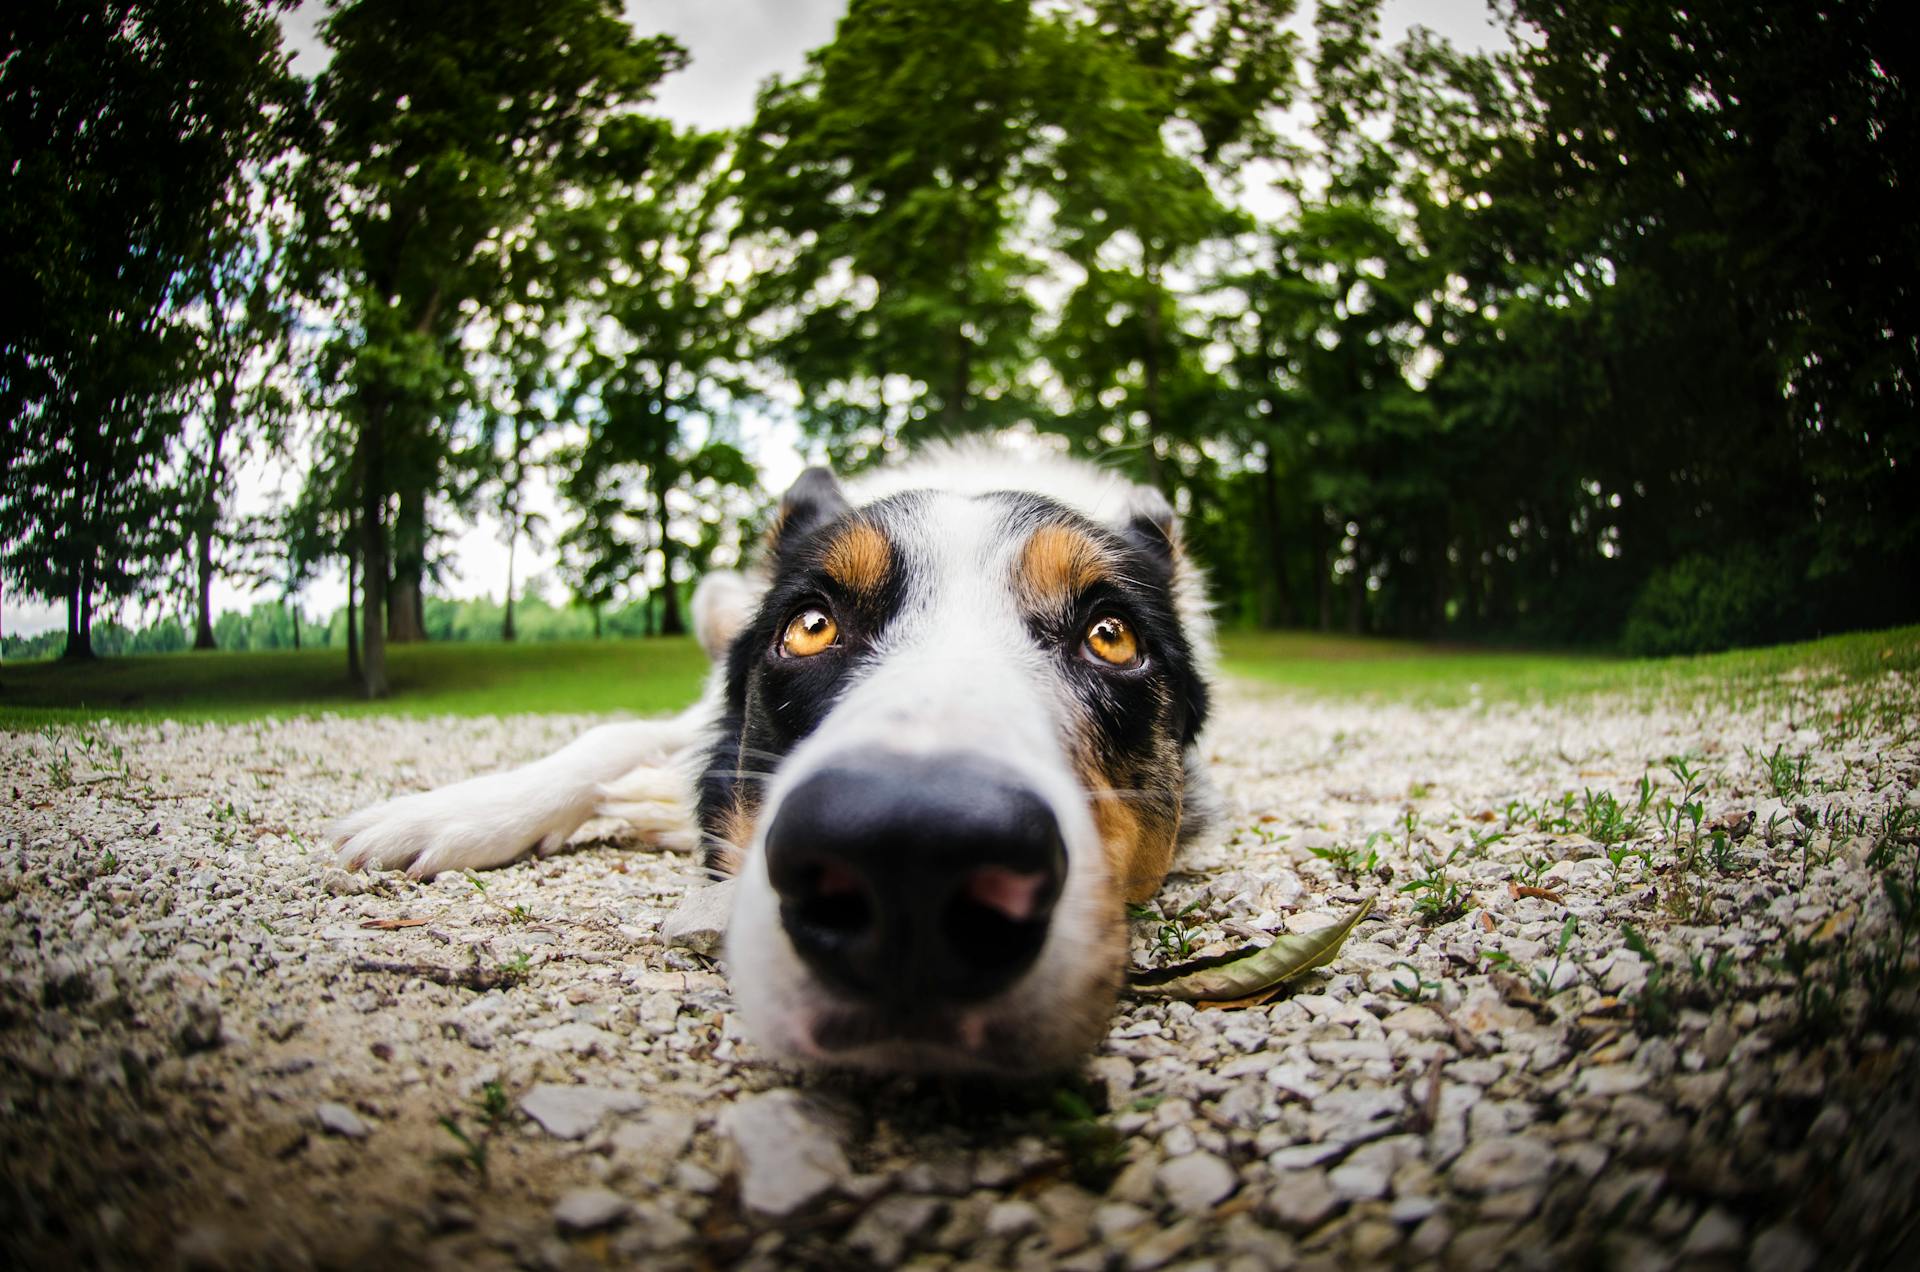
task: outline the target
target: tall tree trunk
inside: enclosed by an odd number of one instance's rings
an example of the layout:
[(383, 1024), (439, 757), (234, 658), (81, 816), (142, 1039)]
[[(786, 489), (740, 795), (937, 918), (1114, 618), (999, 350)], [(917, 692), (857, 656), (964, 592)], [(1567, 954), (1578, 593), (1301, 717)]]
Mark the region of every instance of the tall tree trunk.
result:
[(598, 603), (594, 603), (589, 606), (592, 619), (592, 629), (593, 639), (598, 640), (602, 638), (602, 608)]
[(516, 637), (513, 619), (514, 603), (514, 575), (515, 551), (517, 544), (517, 533), (510, 532), (508, 565), (503, 619), (501, 631), (501, 639), (506, 642), (513, 642)]
[(292, 648), (297, 652), (302, 648), (302, 635), (301, 631), (302, 619), (300, 608), (296, 605), (292, 610)]
[(1270, 569), (1273, 603), (1268, 625), (1282, 627), (1292, 626), (1293, 618), (1290, 594), (1287, 581), (1288, 549), (1281, 520), (1280, 505), (1273, 447), (1270, 442), (1263, 445), (1262, 495), (1269, 543)]
[(1355, 546), (1355, 569), (1348, 575), (1347, 614), (1347, 629), (1350, 634), (1361, 636), (1365, 631), (1367, 589), (1366, 585), (1368, 572), (1366, 554), (1363, 548)]
[[(347, 554), (348, 572), (345, 614), (345, 631), (349, 679), (357, 685), (361, 680), (361, 668), (359, 652), (357, 621), (358, 567), (358, 550), (349, 546)], [(357, 522), (356, 530), (351, 533), (357, 538)]]
[(206, 485), (195, 529), (196, 567), (196, 629), (193, 649), (210, 650), (217, 648), (211, 617), (211, 588), (214, 570), (211, 553), (213, 537), (224, 480), (223, 443), (234, 418), (236, 389), (232, 377), (227, 377), (219, 385), (205, 479)]
[(67, 637), (62, 657), (66, 660), (81, 661), (90, 660), (93, 656), (83, 616), (84, 574), (77, 568), (67, 591)]
[(193, 650), (214, 650), (217, 646), (212, 626), (210, 593), (213, 574), (213, 565), (211, 557), (212, 523), (204, 513), (195, 531), (196, 570), (196, 617)]
[(656, 498), (663, 566), (663, 576), (661, 588), (662, 604), (660, 623), (660, 634), (668, 636), (684, 635), (686, 629), (682, 618), (677, 587), (673, 579), (674, 545), (669, 532), (669, 517), (665, 488), (656, 491)]
[(96, 657), (91, 642), (92, 594), (94, 583), (91, 554), (82, 564), (80, 574), (79, 603), (79, 645), (77, 653), (71, 655), (86, 661)]
[(1332, 572), (1333, 564), (1325, 510), (1321, 508), (1314, 522), (1312, 548), (1316, 571), (1317, 628), (1321, 632), (1331, 632), (1333, 623)]
[(427, 640), (424, 620), (423, 579), (426, 530), (425, 521), (426, 494), (422, 488), (401, 491), (393, 531), (393, 564), (391, 589), (387, 598), (387, 637), (391, 643), (414, 643)]
[(362, 541), (362, 685), (364, 697), (375, 699), (385, 697), (388, 691), (385, 649), (385, 595), (388, 572), (385, 511), (383, 408), (376, 406), (369, 412), (362, 429), (361, 537)]

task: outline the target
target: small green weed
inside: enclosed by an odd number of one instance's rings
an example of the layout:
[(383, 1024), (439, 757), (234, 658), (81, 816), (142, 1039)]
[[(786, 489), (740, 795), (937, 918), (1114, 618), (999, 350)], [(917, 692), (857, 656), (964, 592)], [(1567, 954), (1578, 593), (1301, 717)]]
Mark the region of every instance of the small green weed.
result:
[(1570, 913), (1563, 924), (1551, 968), (1535, 967), (1530, 974), (1540, 998), (1552, 997), (1570, 987), (1573, 981), (1556, 987), (1561, 968), (1565, 964), (1566, 956), (1579, 925), (1577, 917)]
[[(1400, 997), (1410, 1003), (1419, 1004), (1437, 996), (1441, 987), (1439, 982), (1425, 980), (1412, 964), (1402, 961), (1392, 965), (1389, 984), (1393, 991)], [(1404, 968), (1411, 980), (1402, 980), (1399, 972)]]
[(1414, 894), (1413, 907), (1424, 922), (1435, 924), (1458, 918), (1465, 914), (1471, 899), (1471, 891), (1451, 876), (1450, 869), (1464, 849), (1458, 846), (1444, 857), (1429, 852), (1420, 854), (1417, 859), (1422, 874), (1399, 887), (1401, 892)]
[(1385, 833), (1377, 831), (1370, 834), (1363, 850), (1347, 845), (1309, 848), (1310, 854), (1331, 864), (1337, 873), (1349, 879), (1373, 872), (1379, 866), (1379, 856), (1375, 846)]
[(1657, 956), (1644, 936), (1630, 924), (1623, 928), (1624, 943), (1647, 965), (1647, 975), (1639, 990), (1625, 998), (1646, 1032), (1654, 1034), (1668, 1034), (1676, 1023), (1680, 1007), (1695, 1003), (1706, 1004), (1728, 992), (1733, 986), (1734, 961), (1730, 953), (1721, 950), (1710, 959), (1697, 952), (1688, 955), (1689, 965), (1685, 974), (1680, 974)]
[(1061, 1148), (1069, 1172), (1077, 1184), (1096, 1192), (1103, 1192), (1126, 1162), (1125, 1139), (1096, 1113), (1084, 1090), (1074, 1085), (1062, 1085), (1052, 1092), (1049, 1111), (1044, 1128)]
[(1809, 785), (1807, 775), (1809, 756), (1804, 753), (1797, 756), (1787, 756), (1784, 745), (1778, 743), (1771, 753), (1760, 752), (1751, 747), (1746, 747), (1746, 754), (1763, 771), (1770, 791), (1776, 799), (1788, 802), (1807, 792)]
[(1172, 914), (1167, 914), (1162, 903), (1159, 909), (1150, 909), (1143, 905), (1130, 905), (1127, 910), (1132, 917), (1158, 924), (1154, 934), (1154, 948), (1170, 960), (1177, 961), (1191, 956), (1197, 929), (1185, 922), (1185, 917), (1199, 907), (1201, 900), (1197, 898)]

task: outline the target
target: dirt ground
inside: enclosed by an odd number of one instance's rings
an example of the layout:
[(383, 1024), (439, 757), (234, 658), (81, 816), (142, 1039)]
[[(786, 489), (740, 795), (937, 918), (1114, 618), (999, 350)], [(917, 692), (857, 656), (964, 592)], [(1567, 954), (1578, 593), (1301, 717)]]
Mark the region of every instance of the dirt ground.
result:
[(322, 827), (353, 807), (540, 755), (592, 721), (321, 719), (228, 726), (123, 726), (0, 735), (0, 1209), (0, 1245), (10, 1266), (443, 1266), (1276, 1268), (1401, 1264), (1872, 1267), (1914, 1257), (1920, 1109), (1913, 984), (1920, 758), (1915, 688), (1894, 674), (1872, 683), (1782, 684), (1755, 703), (1589, 699), (1570, 705), (1436, 708), (1321, 702), (1230, 686), (1209, 744), (1233, 812), (1228, 837), (1184, 859), (1154, 913), (1133, 922), (1140, 966), (1331, 922), (1368, 894), (1379, 902), (1336, 963), (1268, 1004), (1236, 1011), (1127, 999), (1082, 1073), (1007, 1088), (801, 1074), (762, 1062), (736, 1024), (721, 962), (659, 933), (699, 875), (691, 857), (623, 845), (601, 825), (552, 858), (426, 883), (332, 871)]

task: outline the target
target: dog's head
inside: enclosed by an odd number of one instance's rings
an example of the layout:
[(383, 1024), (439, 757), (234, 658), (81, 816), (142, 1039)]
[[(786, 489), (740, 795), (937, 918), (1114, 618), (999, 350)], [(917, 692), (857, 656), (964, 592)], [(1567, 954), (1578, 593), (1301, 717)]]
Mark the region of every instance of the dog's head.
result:
[(821, 1062), (886, 1069), (1016, 1071), (1062, 1066), (1090, 1049), (1105, 1030), (1125, 961), (1124, 902), (1151, 896), (1206, 809), (1195, 739), (1206, 718), (1210, 636), (1196, 573), (1183, 555), (1172, 509), (1158, 494), (1083, 467), (1045, 459), (1008, 484), (976, 455), (949, 452), (850, 495), (825, 469), (808, 470), (786, 496), (770, 540), (765, 593), (729, 649), (727, 717), (703, 784), (703, 814), (720, 858), (740, 877), (728, 945), (731, 981), (750, 1028), (771, 1051)]

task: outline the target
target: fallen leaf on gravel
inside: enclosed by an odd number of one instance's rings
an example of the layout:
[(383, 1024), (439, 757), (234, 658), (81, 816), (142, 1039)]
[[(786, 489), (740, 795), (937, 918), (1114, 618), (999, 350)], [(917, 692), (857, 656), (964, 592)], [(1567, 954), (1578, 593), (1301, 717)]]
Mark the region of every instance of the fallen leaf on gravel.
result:
[(1255, 996), (1277, 989), (1283, 983), (1332, 961), (1355, 925), (1370, 912), (1375, 901), (1369, 896), (1347, 919), (1311, 932), (1281, 936), (1264, 947), (1250, 947), (1213, 958), (1203, 959), (1169, 968), (1131, 975), (1131, 988), (1144, 995), (1240, 1005)]
[(1230, 1010), (1250, 1008), (1263, 1005), (1274, 997), (1283, 986), (1278, 984), (1245, 998), (1227, 1000), (1195, 999), (1195, 1007), (1202, 1009)]
[(388, 930), (417, 927), (426, 925), (431, 920), (423, 918), (402, 918), (398, 919), (380, 919), (366, 920), (360, 925), (363, 929)]
[(1843, 930), (1851, 924), (1857, 912), (1855, 907), (1850, 905), (1830, 916), (1813, 935), (1812, 942), (1821, 943), (1831, 940)]
[(1509, 894), (1513, 899), (1532, 898), (1545, 900), (1558, 904), (1565, 904), (1562, 895), (1550, 889), (1528, 885), (1521, 885), (1509, 883)]
[(1480, 924), (1484, 930), (1491, 932), (1496, 930), (1496, 925), (1495, 921), (1490, 913), (1483, 910), (1479, 917)]

